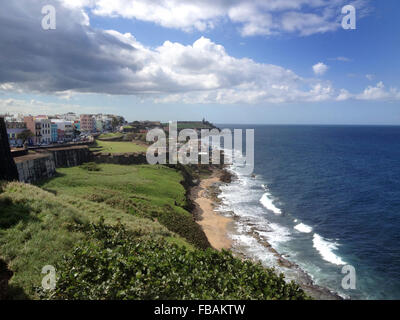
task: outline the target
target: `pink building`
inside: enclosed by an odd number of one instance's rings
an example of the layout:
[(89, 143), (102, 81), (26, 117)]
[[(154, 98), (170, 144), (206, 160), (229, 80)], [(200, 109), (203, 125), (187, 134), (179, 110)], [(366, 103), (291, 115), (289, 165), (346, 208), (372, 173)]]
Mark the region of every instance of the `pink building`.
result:
[(83, 132), (91, 132), (95, 131), (96, 127), (96, 123), (95, 118), (93, 115), (87, 114), (83, 114), (81, 115), (80, 116), (80, 131)]

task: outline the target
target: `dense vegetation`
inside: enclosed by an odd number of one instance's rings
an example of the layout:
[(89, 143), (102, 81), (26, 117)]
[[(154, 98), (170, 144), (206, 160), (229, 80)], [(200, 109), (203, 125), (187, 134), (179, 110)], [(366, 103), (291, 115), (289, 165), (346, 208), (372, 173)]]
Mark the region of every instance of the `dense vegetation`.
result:
[(54, 299), (306, 299), (303, 291), (294, 283), (286, 284), (282, 276), (277, 276), (272, 269), (264, 269), (261, 265), (235, 258), (227, 251), (219, 252), (209, 249), (205, 251), (199, 250), (190, 250), (158, 240), (138, 240), (136, 234), (128, 231), (121, 224), (111, 228), (101, 221), (99, 224), (92, 224), (86, 231), (87, 239), (76, 246), (72, 253), (64, 259), (63, 263), (58, 266), (59, 277), (56, 290), (43, 296)]

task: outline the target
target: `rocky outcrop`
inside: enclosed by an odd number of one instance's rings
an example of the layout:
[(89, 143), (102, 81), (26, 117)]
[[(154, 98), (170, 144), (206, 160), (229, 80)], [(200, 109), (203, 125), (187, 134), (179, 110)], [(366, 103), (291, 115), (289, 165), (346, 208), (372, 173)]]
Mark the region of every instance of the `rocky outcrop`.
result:
[(11, 154), (9, 142), (5, 123), (3, 118), (0, 118), (0, 180), (6, 180), (10, 181), (14, 180), (18, 180), (18, 172), (12, 156)]

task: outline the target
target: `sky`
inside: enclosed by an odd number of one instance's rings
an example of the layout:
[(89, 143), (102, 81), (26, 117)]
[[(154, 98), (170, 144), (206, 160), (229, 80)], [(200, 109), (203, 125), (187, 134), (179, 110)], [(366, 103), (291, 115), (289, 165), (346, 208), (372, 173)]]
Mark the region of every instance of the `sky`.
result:
[[(19, 0), (2, 2), (0, 13), (0, 113), (53, 114), (68, 112), (85, 113), (110, 113), (123, 115), (127, 120), (199, 120), (204, 118), (215, 123), (272, 124), (370, 124), (400, 125), (400, 18), (400, 2), (395, 0), (189, 0)], [(341, 23), (349, 11), (341, 12), (345, 5), (352, 5), (356, 12), (355, 29), (344, 29)], [(55, 21), (48, 11), (42, 9), (50, 4), (55, 10)]]

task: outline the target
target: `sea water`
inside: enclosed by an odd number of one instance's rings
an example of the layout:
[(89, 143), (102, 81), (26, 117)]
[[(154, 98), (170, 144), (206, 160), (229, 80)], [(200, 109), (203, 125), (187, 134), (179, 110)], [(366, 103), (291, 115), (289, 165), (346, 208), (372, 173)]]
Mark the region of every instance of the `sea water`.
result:
[[(238, 175), (232, 183), (221, 187), (221, 205), (219, 209), (222, 213), (235, 216), (235, 231), (230, 235), (234, 241), (234, 246), (251, 258), (261, 260), (266, 266), (276, 266), (276, 256), (269, 251), (262, 240), (267, 241), (275, 250), (309, 274), (316, 284), (326, 287), (352, 299), (400, 299), (400, 127), (358, 126), (258, 126), (219, 125), (220, 128), (255, 128), (255, 168), (253, 176)], [(346, 290), (342, 288), (342, 267), (350, 264), (356, 269), (356, 290)], [(288, 277), (296, 277), (289, 272)], [(236, 172), (233, 165), (230, 170)]]

